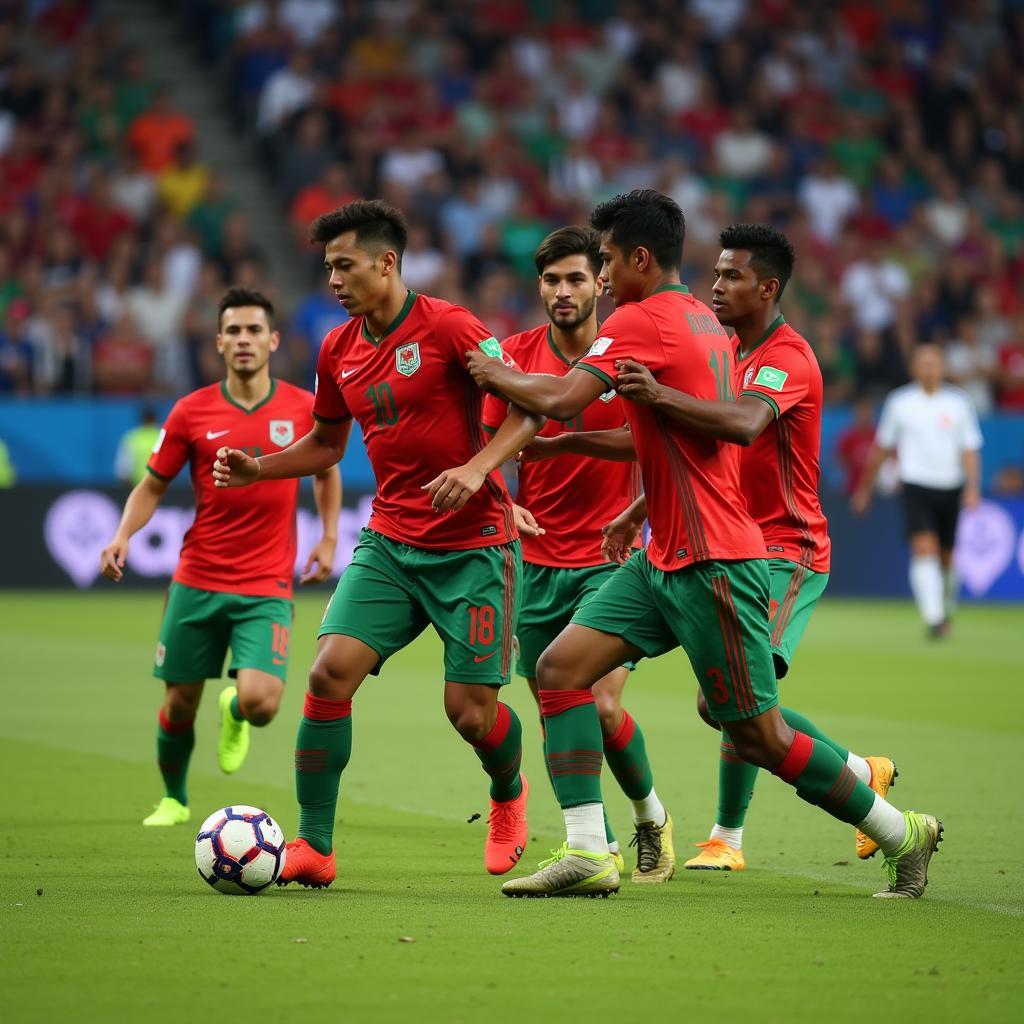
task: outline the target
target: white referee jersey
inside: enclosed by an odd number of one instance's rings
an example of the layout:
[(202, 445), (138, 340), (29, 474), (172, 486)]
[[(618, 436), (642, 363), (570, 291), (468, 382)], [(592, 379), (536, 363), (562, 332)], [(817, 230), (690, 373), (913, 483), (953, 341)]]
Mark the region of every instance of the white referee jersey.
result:
[(965, 391), (950, 385), (943, 385), (929, 396), (919, 384), (911, 383), (892, 392), (885, 401), (876, 435), (876, 443), (883, 448), (896, 450), (900, 479), (905, 483), (937, 489), (953, 489), (964, 486), (965, 480), (963, 452), (980, 450), (983, 441), (975, 408)]

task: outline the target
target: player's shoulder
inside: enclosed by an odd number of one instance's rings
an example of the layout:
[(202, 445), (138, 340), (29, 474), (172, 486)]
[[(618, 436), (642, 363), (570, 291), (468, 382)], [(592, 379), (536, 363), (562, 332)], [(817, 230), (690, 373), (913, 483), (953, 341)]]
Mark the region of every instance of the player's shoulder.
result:
[(960, 387), (950, 383), (944, 383), (941, 387), (940, 392), (943, 397), (952, 402), (957, 403), (970, 408), (974, 408), (974, 403), (968, 392)]
[(919, 401), (924, 392), (916, 382), (910, 382), (892, 390), (885, 399), (885, 405), (892, 409), (898, 409)]
[(764, 350), (766, 355), (773, 352), (783, 352), (803, 358), (810, 367), (818, 367), (817, 358), (809, 341), (789, 324), (784, 322), (765, 343)]
[(199, 388), (188, 393), (177, 400), (172, 411), (177, 410), (187, 413), (196, 412), (220, 403), (223, 399), (223, 392), (224, 384), (222, 380)]
[(328, 331), (322, 341), (321, 347), (323, 351), (333, 354), (341, 352), (360, 336), (364, 319), (361, 315), (347, 320)]
[(517, 363), (522, 366), (525, 357), (535, 352), (541, 347), (546, 345), (549, 332), (549, 326), (544, 324), (508, 336), (501, 341), (502, 351), (515, 358)]

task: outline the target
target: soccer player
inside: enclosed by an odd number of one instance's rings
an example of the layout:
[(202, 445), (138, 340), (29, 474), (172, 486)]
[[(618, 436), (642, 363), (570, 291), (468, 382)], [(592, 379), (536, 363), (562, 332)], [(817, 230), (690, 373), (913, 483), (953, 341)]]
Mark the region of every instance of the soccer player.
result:
[[(516, 631), (519, 652), (516, 667), (537, 697), (536, 664), (540, 655), (569, 622), (573, 612), (590, 598), (615, 566), (601, 555), (602, 526), (640, 491), (635, 461), (606, 462), (586, 455), (566, 454), (555, 461), (530, 461), (528, 448), (519, 467), (517, 504), (530, 512), (532, 525), (521, 526), (524, 567), (523, 594)], [(565, 375), (597, 338), (597, 301), (602, 286), (598, 235), (589, 227), (564, 227), (547, 236), (535, 253), (540, 295), (550, 322), (503, 340), (502, 349), (524, 372)], [(675, 869), (671, 819), (655, 793), (643, 732), (620, 703), (629, 668), (620, 665), (594, 684), (593, 690), (602, 729), (605, 759), (633, 807), (637, 864), (631, 876), (636, 883), (669, 881)], [(598, 447), (603, 433), (625, 426), (622, 401), (610, 390), (566, 423), (549, 420), (540, 434), (548, 454), (571, 453), (575, 434), (584, 430)], [(489, 394), (483, 404), (484, 429), (493, 431), (504, 421), (508, 404)], [(625, 866), (606, 816), (606, 836), (620, 871)]]
[(892, 392), (885, 401), (868, 463), (850, 502), (855, 513), (862, 514), (868, 509), (876, 476), (884, 460), (897, 454), (906, 530), (911, 550), (909, 573), (911, 589), (930, 638), (947, 636), (959, 585), (953, 563), (953, 547), (961, 505), (971, 508), (980, 502), (980, 454), (982, 439), (976, 411), (967, 393), (944, 382), (944, 357), (940, 346), (924, 343), (916, 348), (911, 363), (913, 382)]
[(521, 771), (521, 726), (515, 713), (498, 699), (499, 688), (509, 682), (522, 564), (511, 500), (498, 468), (528, 443), (544, 421), (513, 408), (486, 446), (480, 421), (481, 397), (464, 364), (468, 346), (501, 356), (500, 344), (467, 309), (409, 291), (400, 275), (408, 228), (401, 212), (379, 200), (356, 200), (315, 220), (311, 240), (324, 245), (330, 286), (352, 318), (326, 335), (319, 354), (313, 429), (285, 451), (257, 458), (232, 446), (219, 450), (213, 473), (219, 487), (281, 480), (323, 471), (341, 459), (354, 418), (359, 422), (378, 484), (371, 518), (325, 612), (296, 745), (295, 763), (300, 825), (279, 881), (324, 888), (336, 878), (333, 831), (340, 780), (352, 752), (352, 698), (367, 675), (379, 673), (385, 661), (432, 624), (444, 643), (444, 706), (451, 724), (473, 748), (491, 782), (491, 807), (485, 853), (486, 870), (499, 875), (514, 866), (525, 848), (527, 785)]
[[(603, 833), (600, 782), (601, 732), (590, 686), (612, 668), (643, 655), (654, 657), (682, 644), (717, 721), (742, 759), (766, 768), (795, 787), (799, 796), (870, 835), (886, 854), (887, 897), (919, 898), (927, 882), (927, 866), (941, 836), (941, 823), (933, 816), (900, 812), (858, 779), (832, 747), (787, 724), (779, 711), (768, 626), (769, 576), (764, 537), (747, 513), (740, 489), (738, 447), (686, 429), (639, 402), (628, 402), (625, 410), (636, 446), (649, 508), (651, 543), (617, 570), (543, 654), (538, 665), (538, 688), (547, 731), (547, 753), (567, 829), (567, 842), (538, 872), (503, 884), (508, 896), (609, 895), (620, 882)], [(671, 199), (651, 190), (638, 190), (603, 203), (593, 212), (591, 224), (602, 233), (601, 251), (615, 308), (587, 355), (564, 377), (524, 375), (483, 354), (466, 353), (476, 382), (539, 415), (568, 419), (616, 383), (619, 362), (631, 358), (649, 367), (658, 382), (705, 400), (724, 399), (729, 383), (730, 342), (716, 317), (678, 281), (685, 225), (682, 212)]]
[[(194, 723), (206, 679), (220, 677), (228, 647), (232, 653), (229, 673), (237, 682), (220, 693), (219, 764), (227, 774), (239, 770), (249, 748), (249, 725), (264, 726), (275, 717), (285, 686), (293, 614), (292, 591), (296, 552), (297, 483), (277, 483), (254, 497), (215, 490), (208, 466), (224, 441), (258, 455), (286, 448), (311, 423), (312, 394), (270, 376), (269, 359), (280, 343), (271, 302), (258, 291), (232, 287), (219, 302), (216, 345), (225, 362), (226, 379), (182, 397), (173, 407), (149, 459), (147, 475), (128, 496), (118, 530), (101, 555), (101, 572), (116, 583), (122, 578), (132, 536), (149, 522), (174, 476), (188, 463), (196, 498), (196, 519), (186, 535), (167, 598), (154, 660), (154, 675), (166, 683), (165, 699), (159, 713), (156, 754), (166, 793), (143, 825), (167, 826), (188, 822), (187, 772), (194, 741)], [(325, 467), (314, 480), (314, 493), (323, 528), (321, 540), (309, 554), (301, 579), (302, 584), (325, 580), (333, 567), (341, 496), (337, 469)]]
[[(718, 400), (706, 401), (658, 384), (646, 366), (628, 359), (621, 363), (617, 381), (621, 397), (648, 405), (655, 414), (669, 417), (695, 433), (740, 445), (740, 485), (749, 513), (761, 529), (768, 553), (770, 641), (776, 679), (784, 679), (812, 612), (828, 580), (830, 542), (818, 495), (822, 381), (816, 358), (807, 341), (786, 323), (778, 306), (796, 257), (784, 235), (765, 225), (736, 224), (723, 231), (711, 306), (720, 324), (735, 329), (732, 345), (732, 380)], [(718, 814), (702, 853), (685, 863), (687, 869), (742, 870), (746, 867), (742, 846), (744, 820), (759, 769), (740, 759), (727, 735), (720, 744)], [(890, 758), (861, 757), (836, 744), (796, 711), (779, 708), (787, 725), (832, 747), (858, 777), (885, 799), (896, 772)], [(640, 530), (645, 512), (639, 503), (612, 525), (609, 534)], [(855, 838), (856, 853), (862, 860), (876, 853), (876, 843), (859, 831)], [(707, 724), (720, 729), (699, 689), (698, 711)]]

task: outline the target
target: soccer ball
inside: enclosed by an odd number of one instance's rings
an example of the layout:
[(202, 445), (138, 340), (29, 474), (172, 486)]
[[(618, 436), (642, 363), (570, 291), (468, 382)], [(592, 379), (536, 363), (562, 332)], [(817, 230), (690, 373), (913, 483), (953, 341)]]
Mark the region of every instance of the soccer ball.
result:
[(214, 812), (202, 824), (195, 843), (195, 860), (200, 876), (217, 891), (226, 894), (255, 895), (276, 881), (285, 863), (285, 837), (279, 825), (260, 809), (244, 805), (233, 805)]

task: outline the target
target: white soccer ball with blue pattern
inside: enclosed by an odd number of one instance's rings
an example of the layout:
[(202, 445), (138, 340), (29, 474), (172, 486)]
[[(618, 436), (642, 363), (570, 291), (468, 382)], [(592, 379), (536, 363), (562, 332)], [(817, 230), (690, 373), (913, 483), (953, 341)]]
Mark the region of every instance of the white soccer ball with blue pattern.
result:
[(256, 895), (276, 881), (285, 863), (286, 841), (280, 826), (265, 812), (252, 806), (233, 805), (214, 812), (202, 823), (195, 844), (195, 861), (200, 876), (218, 892), (234, 895)]

